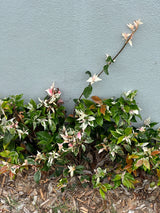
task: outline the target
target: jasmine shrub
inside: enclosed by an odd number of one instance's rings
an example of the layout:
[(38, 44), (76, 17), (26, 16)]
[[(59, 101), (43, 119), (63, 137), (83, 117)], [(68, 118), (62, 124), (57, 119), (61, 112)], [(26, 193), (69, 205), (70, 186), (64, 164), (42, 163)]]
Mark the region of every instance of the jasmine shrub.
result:
[(32, 166), (35, 170), (34, 180), (38, 183), (40, 181), (43, 174), (62, 177), (57, 186), (63, 190), (69, 183), (69, 178), (75, 176), (84, 187), (89, 184), (98, 189), (102, 197), (105, 198), (105, 194), (107, 190), (116, 188), (122, 184), (128, 188), (134, 188), (141, 171), (157, 176), (157, 184), (160, 185), (160, 130), (155, 128), (156, 123), (150, 121), (150, 118), (146, 119), (142, 125), (138, 127), (138, 122), (141, 118), (140, 109), (136, 102), (135, 97), (138, 91), (129, 91), (123, 94), (118, 98), (107, 98), (103, 99), (97, 96), (91, 96), (93, 84), (102, 80), (100, 77), (102, 73), (109, 74), (109, 67), (123, 50), (128, 43), (132, 46), (132, 40), (135, 33), (142, 23), (139, 19), (128, 25), (132, 33), (122, 33), (124, 40), (124, 44), (114, 57), (107, 55), (102, 71), (97, 74), (92, 74), (89, 70), (85, 73), (90, 76), (87, 81), (88, 85), (84, 89), (79, 98), (75, 99), (75, 107), (72, 114), (67, 116), (63, 103), (60, 90), (53, 85), (46, 91), (48, 95), (37, 103), (31, 99), (29, 103), (25, 105), (21, 95), (12, 96), (0, 100), (0, 146), (1, 166), (0, 173), (9, 173), (10, 177), (14, 178), (17, 172)]

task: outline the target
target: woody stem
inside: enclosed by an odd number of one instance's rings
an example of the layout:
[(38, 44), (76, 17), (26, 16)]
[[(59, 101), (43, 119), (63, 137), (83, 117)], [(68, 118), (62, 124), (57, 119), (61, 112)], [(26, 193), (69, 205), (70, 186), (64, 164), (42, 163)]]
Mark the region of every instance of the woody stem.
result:
[[(123, 50), (128, 43), (132, 38), (135, 32), (137, 31), (138, 27), (133, 31), (132, 32), (131, 34), (125, 42), (123, 46), (122, 47), (118, 52), (112, 59), (114, 61), (119, 55)], [(79, 97), (77, 102), (79, 102), (81, 99), (83, 95), (83, 91)], [(105, 71), (103, 70), (97, 74), (98, 77)], [(109, 65), (113, 62), (108, 62), (108, 66)], [(90, 82), (88, 86), (92, 85), (91, 84)]]

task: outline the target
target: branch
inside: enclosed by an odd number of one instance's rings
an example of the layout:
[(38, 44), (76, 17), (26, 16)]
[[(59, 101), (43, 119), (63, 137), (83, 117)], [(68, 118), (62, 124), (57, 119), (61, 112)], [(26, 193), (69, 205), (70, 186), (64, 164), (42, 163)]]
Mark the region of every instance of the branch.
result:
[[(131, 46), (132, 44), (131, 38), (132, 39), (134, 34), (137, 30), (140, 24), (144, 24), (139, 20), (141, 19), (134, 21), (134, 24), (130, 24), (126, 25), (132, 30), (132, 33), (130, 34), (122, 33), (122, 35), (126, 41), (125, 42), (121, 49), (118, 52), (112, 59), (111, 61), (107, 62), (106, 66), (107, 64), (108, 66), (115, 61), (115, 60), (120, 54), (124, 49), (129, 42)], [(83, 91), (79, 97), (75, 106), (79, 103), (84, 93), (84, 89)], [(98, 78), (104, 71), (104, 69), (98, 73), (97, 76)], [(92, 85), (91, 82), (87, 85), (90, 86)]]

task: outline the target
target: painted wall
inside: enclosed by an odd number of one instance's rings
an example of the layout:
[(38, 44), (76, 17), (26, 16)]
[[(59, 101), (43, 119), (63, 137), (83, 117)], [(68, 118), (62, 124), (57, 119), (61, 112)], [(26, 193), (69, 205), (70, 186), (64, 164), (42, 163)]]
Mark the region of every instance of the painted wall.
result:
[(119, 96), (123, 91), (127, 91), (131, 89), (138, 89), (137, 101), (143, 110), (142, 113), (144, 119), (149, 116), (155, 121), (160, 121), (160, 37), (160, 1), (158, 0), (102, 0), (101, 1), (95, 0), (0, 0), (0, 98), (13, 94), (18, 94), (23, 93), (26, 100), (31, 98), (44, 97), (45, 91), (54, 81), (61, 90), (63, 94), (63, 98), (68, 109), (74, 106), (72, 99), (78, 97), (86, 85), (87, 76), (85, 74), (85, 70), (90, 70), (93, 74), (99, 72), (104, 64), (105, 54), (107, 53), (113, 56), (119, 50), (123, 43), (121, 33), (128, 30), (126, 24), (140, 18), (144, 24), (140, 27), (133, 40), (133, 48), (128, 45), (124, 52), (118, 58), (115, 64), (110, 67), (110, 76), (102, 75), (103, 80), (94, 85), (93, 95), (104, 97)]

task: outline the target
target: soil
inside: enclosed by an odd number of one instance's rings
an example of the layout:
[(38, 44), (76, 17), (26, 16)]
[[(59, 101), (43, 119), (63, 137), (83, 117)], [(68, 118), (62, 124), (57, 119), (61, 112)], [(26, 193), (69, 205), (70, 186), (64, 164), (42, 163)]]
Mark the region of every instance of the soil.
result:
[(122, 186), (114, 190), (111, 190), (106, 193), (106, 198), (104, 201), (101, 197), (97, 189), (95, 189), (88, 187), (84, 188), (77, 183), (75, 178), (71, 178), (69, 188), (63, 192), (57, 188), (58, 179), (53, 177), (49, 179), (45, 178), (42, 179), (39, 184), (35, 183), (33, 178), (34, 172), (33, 168), (22, 172), (19, 172), (14, 180), (10, 180), (9, 176), (6, 174), (0, 174), (0, 212), (10, 213), (9, 212), (15, 213), (19, 212), (28, 213), (74, 213), (78, 212), (83, 213), (159, 213), (160, 211), (160, 188), (156, 184), (151, 187), (150, 182), (155, 183), (156, 181), (155, 177), (151, 176), (147, 176), (145, 179), (141, 179), (135, 188), (136, 189), (129, 190)]

